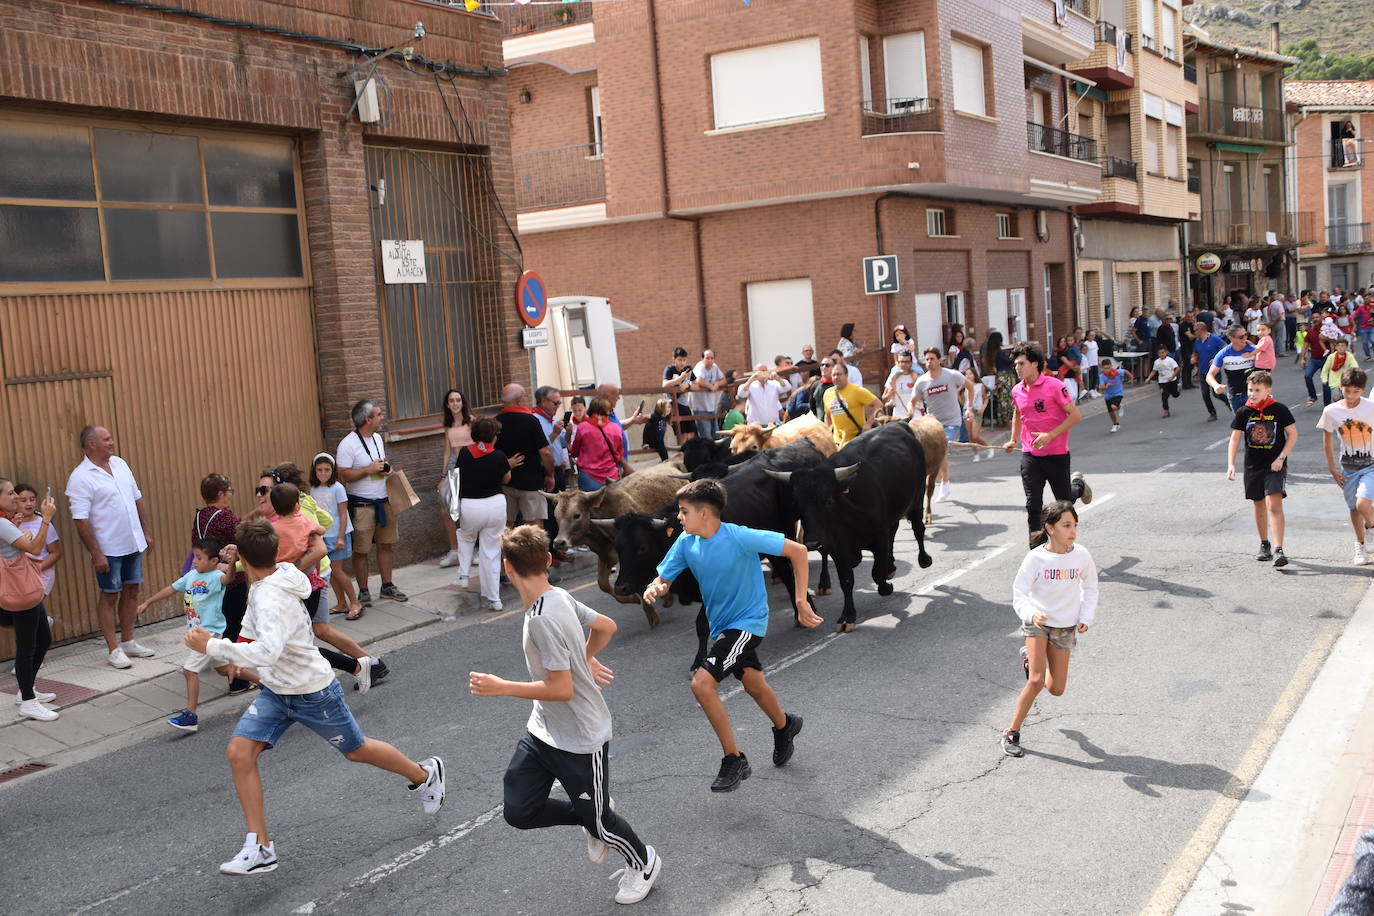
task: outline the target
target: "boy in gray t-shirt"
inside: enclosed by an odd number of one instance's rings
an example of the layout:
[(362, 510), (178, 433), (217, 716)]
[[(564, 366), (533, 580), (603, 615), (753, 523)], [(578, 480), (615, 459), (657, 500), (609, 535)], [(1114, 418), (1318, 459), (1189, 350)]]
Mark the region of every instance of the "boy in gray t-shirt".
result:
[[(532, 829), (562, 825), (580, 825), (587, 834), (587, 857), (594, 863), (604, 862), (612, 848), (626, 860), (615, 899), (619, 904), (637, 903), (647, 895), (663, 870), (655, 850), (643, 844), (628, 823), (613, 810), (609, 786), (608, 749), (612, 730), (611, 717), (600, 688), (611, 683), (614, 674), (594, 657), (607, 644), (617, 628), (613, 620), (576, 601), (566, 590), (551, 587), (546, 576), (550, 558), (548, 537), (543, 528), (526, 524), (503, 533), (503, 569), (517, 589), (526, 608), (522, 639), (530, 681), (508, 681), (488, 673), (470, 672), (470, 689), (474, 696), (511, 696), (533, 700), (533, 710), (504, 777), (504, 818), (517, 829)], [(548, 792), (555, 778), (564, 788), (569, 800), (552, 800)]]

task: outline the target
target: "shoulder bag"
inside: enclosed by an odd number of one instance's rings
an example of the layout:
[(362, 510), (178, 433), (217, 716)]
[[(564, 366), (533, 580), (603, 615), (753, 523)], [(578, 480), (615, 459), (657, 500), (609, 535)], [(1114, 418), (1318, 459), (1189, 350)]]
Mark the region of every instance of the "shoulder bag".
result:
[(41, 603), (45, 592), (44, 584), (38, 569), (37, 560), (20, 550), (19, 555), (13, 559), (0, 559), (0, 609), (12, 612), (27, 611)]

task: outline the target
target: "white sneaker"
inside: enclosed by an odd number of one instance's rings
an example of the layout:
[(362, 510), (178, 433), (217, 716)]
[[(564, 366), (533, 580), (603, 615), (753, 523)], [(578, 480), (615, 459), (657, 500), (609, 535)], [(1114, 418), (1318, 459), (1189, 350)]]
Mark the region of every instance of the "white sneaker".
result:
[(626, 868), (610, 876), (612, 880), (619, 878), (619, 888), (614, 901), (623, 904), (632, 904), (642, 901), (651, 891), (661, 872), (661, 860), (651, 845), (647, 847), (648, 856), (647, 869), (643, 872)]
[(109, 653), (108, 657), (108, 661), (111, 666), (121, 669), (126, 669), (132, 667), (132, 663), (123, 649), (118, 647)]
[[(38, 702), (44, 704), (53, 702), (56, 698), (56, 694), (47, 692), (35, 691), (35, 695), (34, 699)], [(16, 694), (14, 701), (16, 705), (20, 705), (25, 702), (22, 697), (22, 694)]]
[(1370, 560), (1363, 545), (1356, 546), (1351, 563), (1356, 566), (1361, 566), (1368, 565)]
[(458, 551), (455, 549), (447, 552), (440, 560), (438, 565), (443, 568), (447, 568), (457, 563), (458, 559)]
[(19, 706), (19, 716), (40, 721), (51, 721), (59, 719), (59, 713), (36, 700), (23, 701)]
[(948, 499), (950, 495), (950, 486), (948, 482), (941, 482), (935, 498), (938, 501), (943, 501)]
[(466, 575), (459, 575), (455, 580), (454, 584), (457, 588), (466, 589), (469, 587), (469, 577)]
[(249, 833), (246, 837), (244, 845), (234, 858), (220, 865), (220, 873), (235, 876), (242, 876), (273, 871), (277, 868), (278, 860), (275, 854), (274, 843), (264, 846), (258, 844), (256, 834)]
[(977, 463), (980, 459), (980, 454), (978, 450), (974, 450), (972, 462)]
[[(608, 857), (609, 847), (600, 837), (583, 827), (586, 837), (587, 857), (594, 864), (603, 864)], [(611, 811), (615, 809), (613, 798), (608, 798), (608, 807)]]
[(121, 642), (120, 647), (128, 657), (153, 657), (157, 654), (152, 650), (140, 644), (136, 641), (131, 640), (126, 642)]
[(504, 608), (503, 602), (499, 600), (490, 600), (488, 603), (488, 610), (491, 612), (501, 612)]
[(366, 694), (370, 689), (372, 680), (371, 675), (375, 659), (369, 656), (365, 656), (357, 660), (359, 669), (355, 676), (357, 683), (357, 689), (360, 694)]
[(1118, 432), (1120, 428), (1120, 424), (1113, 424), (1109, 432), (1114, 433)]
[(423, 809), (426, 814), (433, 814), (438, 812), (445, 798), (444, 769), (442, 759), (436, 756), (432, 756), (420, 762), (420, 766), (429, 774), (425, 782), (410, 786), (411, 791), (419, 789)]

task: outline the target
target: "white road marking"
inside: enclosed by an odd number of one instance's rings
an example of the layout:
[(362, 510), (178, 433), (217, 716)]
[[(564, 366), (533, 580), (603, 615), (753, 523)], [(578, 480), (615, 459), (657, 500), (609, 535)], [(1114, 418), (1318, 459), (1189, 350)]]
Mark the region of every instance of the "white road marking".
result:
[(1116, 493), (1109, 493), (1096, 496), (1091, 504), (1077, 504), (1076, 508), (1080, 515), (1083, 513), (1099, 507), (1115, 498)]
[(182, 870), (179, 866), (174, 868), (164, 871), (94, 902), (87, 904), (73, 911), (72, 916), (80, 914), (120, 899), (146, 886), (160, 881)]
[(1177, 461), (1171, 462), (1153, 470), (1148, 472), (1150, 474), (1157, 474), (1171, 469), (1181, 463), (1181, 459)]
[(480, 815), (451, 829), (443, 834), (395, 857), (390, 861), (376, 867), (349, 882), (342, 890), (327, 898), (318, 898), (293, 909), (293, 914), (312, 914), (318, 907), (333, 905), (355, 890), (378, 882), (421, 860), (430, 853), (443, 848), (465, 837), (498, 817), (504, 808), (501, 804)]
[(1212, 451), (1229, 442), (1231, 436), (1228, 436), (1204, 447), (1203, 451)]

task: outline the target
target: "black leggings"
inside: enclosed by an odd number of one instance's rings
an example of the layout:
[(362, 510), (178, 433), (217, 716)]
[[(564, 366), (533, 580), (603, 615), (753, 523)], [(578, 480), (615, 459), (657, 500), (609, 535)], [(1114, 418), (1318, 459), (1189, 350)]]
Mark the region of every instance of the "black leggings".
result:
[[(330, 664), (332, 668), (349, 673), (353, 673), (358, 670), (358, 662), (350, 656), (331, 649), (317, 647), (319, 652)], [(313, 617), (323, 596), (324, 588), (314, 590), (304, 602), (305, 609), (307, 616), (311, 618), (313, 623)]]
[(19, 686), (21, 698), (25, 700), (35, 699), (34, 685), (38, 671), (52, 640), (45, 607), (41, 603), (29, 610), (17, 612), (0, 611), (0, 625), (14, 627), (16, 639), (15, 674)]
[(1032, 534), (1041, 530), (1040, 518), (1043, 506), (1043, 491), (1045, 484), (1049, 484), (1055, 500), (1075, 502), (1082, 497), (1082, 485), (1072, 483), (1069, 453), (1037, 456), (1025, 451), (1022, 456), (1021, 473), (1025, 495), (1029, 530)]

